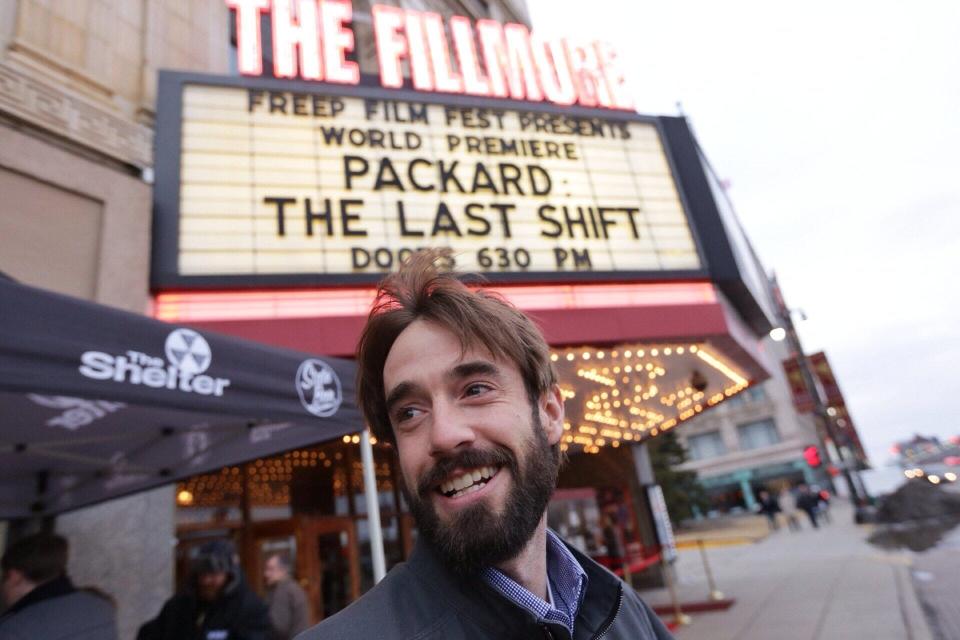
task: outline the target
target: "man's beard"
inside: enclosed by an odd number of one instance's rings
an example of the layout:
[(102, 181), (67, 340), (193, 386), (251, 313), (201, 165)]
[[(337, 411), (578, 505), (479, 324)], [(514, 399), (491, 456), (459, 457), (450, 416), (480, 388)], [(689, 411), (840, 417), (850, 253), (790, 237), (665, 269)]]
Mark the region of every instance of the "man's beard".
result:
[[(555, 487), (560, 463), (559, 450), (549, 444), (535, 408), (532, 420), (532, 435), (523, 443), (522, 464), (507, 447), (497, 446), (490, 449), (467, 449), (437, 460), (432, 468), (419, 480), (415, 496), (403, 482), (402, 489), (421, 536), (431, 545), (443, 563), (460, 575), (471, 575), (486, 567), (498, 565), (517, 556), (531, 539), (542, 518)], [(438, 484), (457, 468), (476, 468), (495, 465), (499, 473), (510, 471), (512, 484), (505, 500), (502, 513), (496, 514), (483, 499), (459, 511), (446, 522), (441, 520), (433, 502)]]

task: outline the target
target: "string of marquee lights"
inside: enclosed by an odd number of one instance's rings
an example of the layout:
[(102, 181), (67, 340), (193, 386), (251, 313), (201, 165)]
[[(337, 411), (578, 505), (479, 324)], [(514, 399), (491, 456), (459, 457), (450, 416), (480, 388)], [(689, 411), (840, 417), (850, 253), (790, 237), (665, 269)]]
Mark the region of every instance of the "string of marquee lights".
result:
[[(551, 358), (558, 370), (568, 418), (564, 426), (560, 449), (567, 451), (574, 448), (596, 455), (604, 446), (618, 447), (624, 442), (643, 442), (673, 428), (746, 388), (750, 382), (705, 344), (623, 345), (609, 350), (581, 347), (552, 351)], [(712, 375), (703, 378), (703, 388), (697, 389), (686, 375), (678, 385), (673, 367), (689, 368), (697, 364), (705, 364)], [(583, 401), (570, 402), (579, 396)]]
[[(567, 417), (561, 442), (561, 450), (597, 454), (606, 446), (617, 448), (624, 442), (642, 442), (672, 429), (748, 387), (750, 382), (706, 343), (692, 344), (622, 345), (609, 349), (574, 347), (553, 350), (550, 357), (558, 371)], [(290, 486), (297, 468), (319, 467), (332, 468), (334, 496), (345, 495), (348, 482), (354, 493), (363, 490), (362, 464), (354, 455), (348, 479), (343, 460), (346, 447), (359, 446), (361, 434), (347, 434), (339, 441), (255, 461), (245, 466), (226, 467), (217, 472), (193, 477), (177, 484), (177, 504), (182, 507), (209, 507), (240, 503), (243, 491), (242, 472), (246, 468), (248, 497), (252, 506), (278, 506), (290, 504)], [(388, 462), (377, 462), (376, 467), (377, 483), (385, 490), (392, 490), (393, 480)], [(702, 378), (695, 389), (689, 371), (696, 371)], [(370, 436), (371, 444), (377, 445), (376, 437)], [(705, 376), (696, 367), (704, 367)]]
[[(243, 494), (242, 470), (246, 469), (249, 501), (251, 506), (285, 506), (290, 504), (290, 486), (297, 468), (332, 468), (334, 495), (338, 497), (346, 494), (346, 475), (342, 461), (344, 457), (343, 445), (338, 442), (321, 448), (300, 449), (274, 457), (255, 460), (244, 466), (225, 467), (216, 472), (194, 476), (178, 483), (176, 493), (177, 504), (181, 507), (219, 507), (240, 504)], [(374, 466), (381, 490), (392, 491), (393, 480), (388, 462), (379, 462)], [(363, 483), (362, 463), (355, 459), (351, 464), (350, 483), (354, 493), (362, 491)], [(359, 444), (359, 437), (345, 436), (344, 444)]]

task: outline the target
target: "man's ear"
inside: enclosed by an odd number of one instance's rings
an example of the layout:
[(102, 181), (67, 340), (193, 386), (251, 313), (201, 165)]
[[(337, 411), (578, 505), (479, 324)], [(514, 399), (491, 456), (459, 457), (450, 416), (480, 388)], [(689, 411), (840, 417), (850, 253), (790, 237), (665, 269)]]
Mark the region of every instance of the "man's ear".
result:
[(23, 588), (29, 582), (25, 574), (17, 568), (11, 568), (4, 571), (4, 580), (8, 582), (9, 586), (16, 590)]
[(542, 394), (539, 404), (540, 419), (548, 441), (551, 446), (558, 443), (563, 433), (563, 426), (565, 414), (563, 398), (559, 386), (555, 384), (549, 389)]

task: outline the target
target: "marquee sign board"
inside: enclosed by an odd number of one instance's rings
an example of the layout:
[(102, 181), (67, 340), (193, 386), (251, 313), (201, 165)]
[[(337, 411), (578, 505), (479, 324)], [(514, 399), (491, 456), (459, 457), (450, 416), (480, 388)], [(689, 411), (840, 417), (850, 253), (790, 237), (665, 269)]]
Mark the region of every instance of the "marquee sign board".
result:
[(376, 280), (412, 250), (427, 246), (450, 246), (459, 269), (488, 273), (494, 280), (537, 280), (655, 278), (702, 273), (702, 265), (656, 119), (621, 112), (549, 107), (534, 104), (291, 81), (204, 76), (162, 72), (158, 121), (154, 267), (154, 284), (157, 288), (302, 284)]

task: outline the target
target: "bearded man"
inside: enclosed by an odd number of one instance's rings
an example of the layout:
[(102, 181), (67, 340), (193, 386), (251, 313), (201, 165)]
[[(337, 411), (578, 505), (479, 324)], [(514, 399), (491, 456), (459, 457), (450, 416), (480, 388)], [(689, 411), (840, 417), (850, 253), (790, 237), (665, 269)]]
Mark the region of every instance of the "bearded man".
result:
[(397, 272), (382, 282), (358, 348), (358, 399), (363, 415), (376, 437), (392, 443), (398, 456), (404, 492), (420, 534), (409, 561), (395, 567), (380, 583), (352, 605), (300, 636), (300, 640), (351, 638), (439, 640), (494, 638), (619, 639), (671, 639), (670, 633), (627, 584), (567, 544), (546, 527), (546, 507), (554, 489), (561, 460), (559, 442), (563, 432), (564, 406), (545, 340), (533, 322), (521, 312), (489, 291), (472, 291), (453, 275), (436, 266), (449, 260), (449, 252), (434, 250), (417, 253)]

